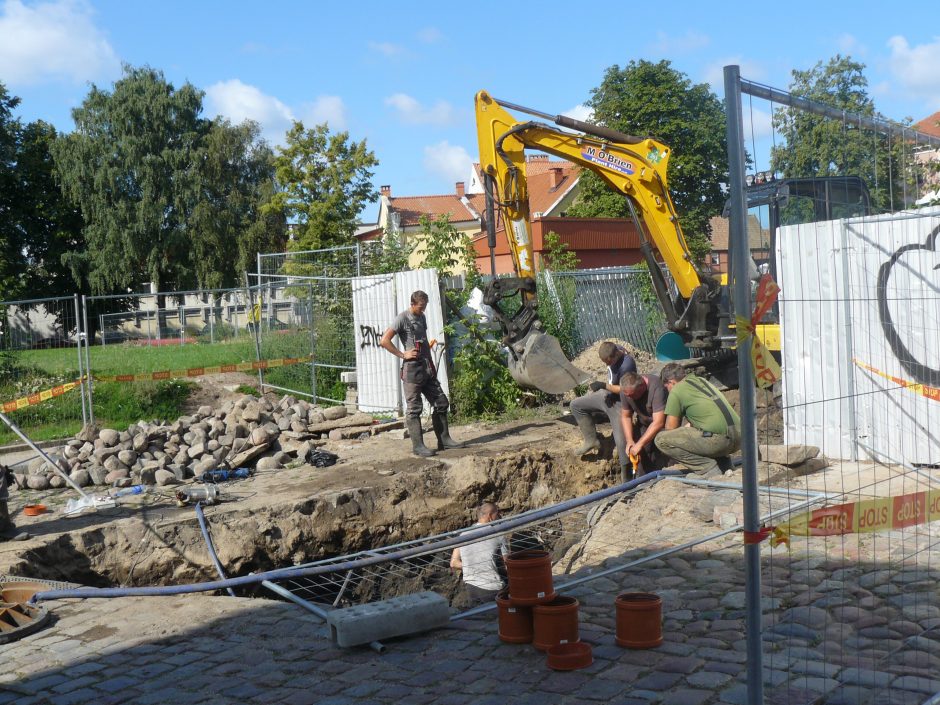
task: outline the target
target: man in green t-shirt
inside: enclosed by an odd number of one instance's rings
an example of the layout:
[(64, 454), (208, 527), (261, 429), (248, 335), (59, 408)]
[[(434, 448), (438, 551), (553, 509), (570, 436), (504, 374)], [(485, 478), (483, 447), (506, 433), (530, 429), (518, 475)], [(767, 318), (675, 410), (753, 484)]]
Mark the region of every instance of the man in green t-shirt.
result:
[[(665, 410), (666, 416), (665, 429), (654, 438), (655, 445), (663, 452), (699, 474), (711, 474), (720, 468), (730, 467), (729, 455), (740, 448), (740, 419), (725, 397), (709, 381), (689, 373), (680, 365), (672, 362), (663, 367), (659, 377), (668, 393)], [(690, 425), (680, 427), (683, 418), (687, 420)]]

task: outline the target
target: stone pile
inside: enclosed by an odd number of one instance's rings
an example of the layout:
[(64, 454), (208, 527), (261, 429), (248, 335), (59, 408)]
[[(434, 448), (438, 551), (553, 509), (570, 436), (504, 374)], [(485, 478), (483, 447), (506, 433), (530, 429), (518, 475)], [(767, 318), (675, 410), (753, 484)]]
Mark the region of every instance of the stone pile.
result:
[[(353, 439), (401, 426), (401, 422), (376, 424), (376, 420), (367, 413), (348, 414), (345, 406), (319, 407), (286, 395), (276, 403), (268, 399), (246, 395), (216, 408), (202, 405), (194, 415), (181, 417), (172, 424), (137, 422), (124, 431), (88, 426), (49, 457), (79, 486), (171, 485), (202, 476), (208, 470), (221, 467), (238, 468), (279, 469), (295, 461), (302, 463), (311, 449), (326, 443), (327, 439)], [(28, 465), (26, 474), (18, 474), (16, 479), (19, 486), (37, 490), (66, 487), (66, 481), (39, 456)]]

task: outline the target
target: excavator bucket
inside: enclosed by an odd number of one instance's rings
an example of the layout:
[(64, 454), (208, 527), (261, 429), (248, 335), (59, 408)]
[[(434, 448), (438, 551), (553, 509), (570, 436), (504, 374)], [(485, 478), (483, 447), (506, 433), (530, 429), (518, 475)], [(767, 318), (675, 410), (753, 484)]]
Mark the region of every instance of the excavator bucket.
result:
[(511, 355), (509, 361), (509, 370), (514, 380), (522, 387), (538, 389), (549, 394), (561, 394), (593, 379), (592, 375), (572, 365), (565, 356), (557, 339), (549, 334), (532, 332), (524, 340), (522, 353), (515, 359)]

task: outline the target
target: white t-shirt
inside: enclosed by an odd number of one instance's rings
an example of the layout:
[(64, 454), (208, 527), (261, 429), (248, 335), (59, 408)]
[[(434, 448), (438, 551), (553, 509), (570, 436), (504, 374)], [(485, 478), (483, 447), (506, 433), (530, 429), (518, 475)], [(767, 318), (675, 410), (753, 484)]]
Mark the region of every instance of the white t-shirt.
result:
[[(504, 537), (493, 536), (459, 548), (464, 582), (485, 590), (498, 590), (505, 586), (496, 566), (495, 559), (497, 552), (507, 555), (508, 549)], [(483, 526), (478, 522), (474, 527)]]

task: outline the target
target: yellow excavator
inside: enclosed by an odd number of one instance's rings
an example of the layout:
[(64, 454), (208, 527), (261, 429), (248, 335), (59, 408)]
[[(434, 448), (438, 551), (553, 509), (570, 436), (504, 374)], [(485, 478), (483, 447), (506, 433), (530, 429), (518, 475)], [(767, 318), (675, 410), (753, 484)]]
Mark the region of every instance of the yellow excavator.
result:
[[(484, 303), (492, 307), (504, 333), (503, 342), (509, 349), (509, 370), (518, 385), (559, 395), (592, 377), (569, 363), (556, 339), (543, 330), (537, 314), (537, 300), (526, 171), (525, 149), (534, 149), (565, 159), (597, 174), (615, 191), (624, 194), (640, 237), (642, 255), (648, 264), (655, 292), (664, 309), (671, 338), (664, 346), (688, 351), (688, 356), (699, 358), (713, 371), (734, 366), (734, 355), (730, 353), (735, 340), (727, 286), (698, 268), (689, 250), (667, 187), (667, 170), (671, 149), (653, 138), (637, 137), (561, 115), (551, 115), (496, 99), (483, 90), (476, 95), (475, 109), (483, 187), (486, 201), (485, 227), (492, 234), (496, 228), (496, 212), (502, 219), (517, 277), (492, 280), (484, 293)], [(776, 326), (758, 332), (772, 350), (780, 350)], [(522, 305), (510, 315), (500, 302), (519, 293)], [(506, 109), (527, 113), (555, 123), (516, 120)], [(671, 275), (674, 287), (665, 279), (657, 254)]]

